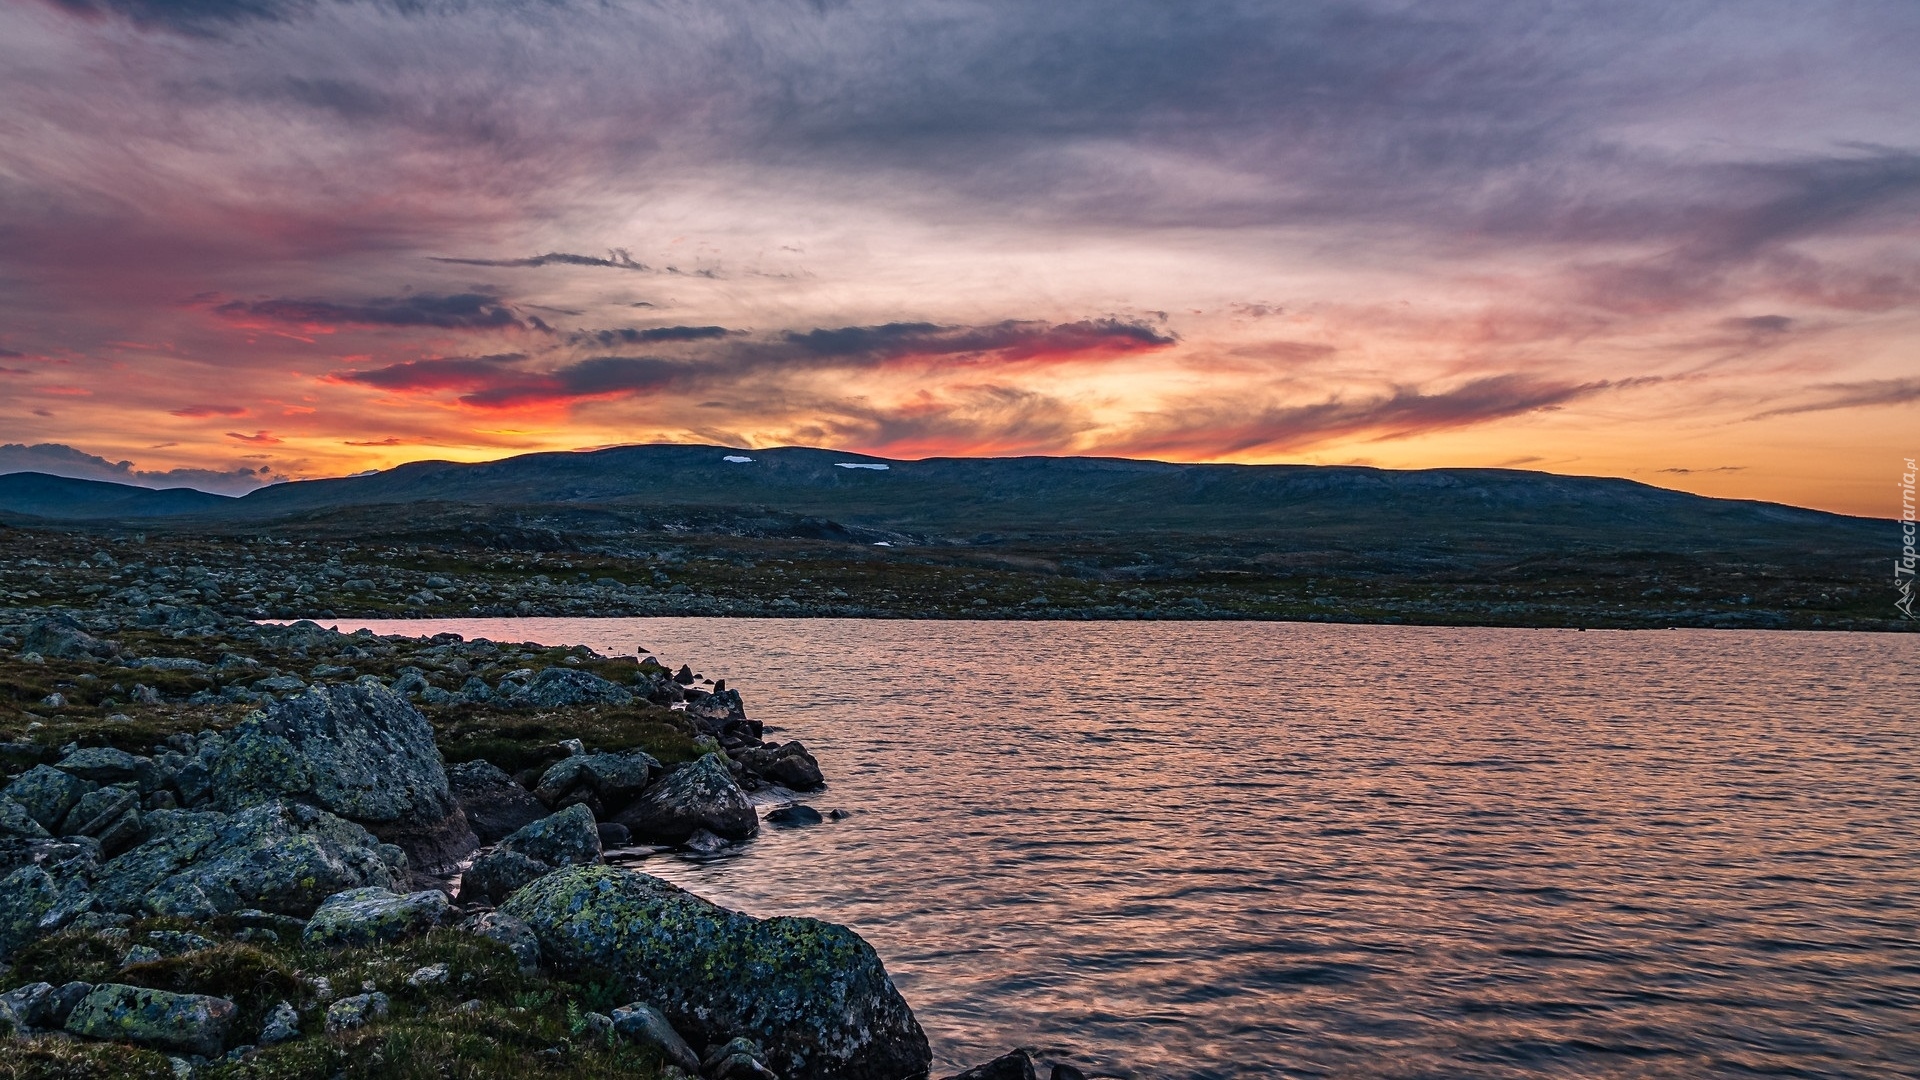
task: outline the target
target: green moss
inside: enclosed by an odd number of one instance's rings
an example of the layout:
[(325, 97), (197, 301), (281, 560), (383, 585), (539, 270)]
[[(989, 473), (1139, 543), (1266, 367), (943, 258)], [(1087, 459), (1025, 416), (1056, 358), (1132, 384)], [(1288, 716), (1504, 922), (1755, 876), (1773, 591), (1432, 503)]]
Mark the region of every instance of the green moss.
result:
[(113, 978), (128, 947), (127, 939), (94, 931), (64, 931), (35, 941), (19, 949), (11, 959), (13, 967), (0, 982), (7, 988), (43, 981), (57, 986), (74, 981), (94, 983)]
[(97, 1080), (102, 1077), (127, 1078), (131, 1080), (173, 1080), (174, 1074), (168, 1057), (160, 1052), (110, 1043), (76, 1042), (38, 1038), (0, 1041), (0, 1080)]
[(233, 1030), (248, 1037), (257, 1032), (277, 1001), (297, 999), (302, 988), (293, 968), (283, 959), (248, 943), (225, 943), (212, 948), (131, 966), (115, 977), (119, 981), (150, 988), (220, 997), (233, 1001), (239, 1009)]
[(450, 764), (483, 758), (509, 772), (548, 765), (565, 754), (554, 746), (562, 739), (577, 738), (596, 750), (619, 751), (639, 749), (665, 764), (696, 760), (701, 754), (695, 730), (683, 713), (642, 703), (631, 707), (579, 708), (557, 712), (532, 714), (497, 708), (465, 706), (426, 710), (444, 756)]

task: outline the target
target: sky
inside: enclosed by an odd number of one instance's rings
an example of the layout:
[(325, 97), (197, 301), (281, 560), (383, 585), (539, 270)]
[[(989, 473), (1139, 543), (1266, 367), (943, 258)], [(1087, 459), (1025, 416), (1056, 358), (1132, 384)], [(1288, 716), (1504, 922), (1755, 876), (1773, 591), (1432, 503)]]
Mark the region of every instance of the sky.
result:
[(0, 466), (226, 491), (400, 464), (656, 441), (825, 446), (892, 456), (1094, 454), (1179, 460), (1536, 469), (1895, 517), (1902, 460), (1920, 452), (1920, 11), (1912, 0), (1054, 1), (858, 0), (14, 0), (0, 19)]

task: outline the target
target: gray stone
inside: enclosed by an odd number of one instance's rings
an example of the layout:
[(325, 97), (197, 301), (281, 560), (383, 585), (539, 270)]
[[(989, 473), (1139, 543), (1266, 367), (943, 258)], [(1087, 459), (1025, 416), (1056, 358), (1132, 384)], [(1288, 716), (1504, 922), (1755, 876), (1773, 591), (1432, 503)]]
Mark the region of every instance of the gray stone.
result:
[(47, 1027), (48, 1006), (57, 991), (51, 983), (35, 982), (14, 989), (0, 995), (0, 1018), (10, 1019), (15, 1029)]
[(233, 1002), (217, 997), (169, 992), (113, 983), (99, 984), (75, 1006), (65, 1025), (65, 1031), (85, 1037), (130, 1042), (140, 1045), (216, 1058), (222, 1052), (229, 1027), (237, 1010)]
[(291, 1040), (299, 1035), (299, 1017), (297, 1012), (289, 1002), (281, 1001), (275, 1005), (264, 1024), (259, 1036), (259, 1045), (270, 1046)]
[(421, 967), (410, 973), (405, 980), (408, 987), (419, 988), (446, 984), (450, 975), (449, 965), (443, 963)]
[(109, 747), (94, 747), (76, 750), (59, 761), (52, 767), (84, 780), (107, 784), (139, 781), (143, 778), (154, 776), (151, 760)]
[(546, 959), (566, 972), (607, 971), (619, 977), (629, 993), (659, 1009), (681, 1035), (705, 1044), (745, 1035), (766, 1047), (766, 1063), (789, 1080), (893, 1080), (925, 1073), (932, 1059), (925, 1036), (870, 946), (848, 928), (809, 919), (783, 918), (760, 920), (718, 907), (659, 879), (618, 867), (589, 866), (561, 869), (516, 893), (500, 909), (532, 927)]
[(34, 817), (27, 808), (7, 797), (0, 795), (0, 836), (34, 839), (48, 838), (49, 834)]
[(450, 789), (463, 810), (480, 843), (494, 843), (522, 827), (549, 815), (549, 808), (495, 765), (482, 759), (450, 766), (446, 770)]
[(127, 913), (202, 917), (249, 908), (305, 918), (327, 897), (346, 889), (369, 886), (389, 888), (406, 882), (405, 856), (378, 841), (363, 828), (313, 807), (275, 801), (230, 814), (189, 811), (154, 811), (144, 816), (149, 839), (102, 866), (96, 876), (96, 900), (102, 909)]
[(538, 938), (524, 921), (496, 911), (483, 913), (470, 918), (461, 924), (461, 929), (504, 945), (515, 957), (523, 973), (532, 973), (537, 970), (541, 955)]
[(477, 903), (494, 904), (502, 901), (524, 886), (551, 872), (554, 868), (548, 864), (518, 852), (497, 849), (478, 858), (462, 875), (458, 899), (462, 905)]
[(57, 832), (66, 815), (93, 785), (64, 771), (45, 765), (36, 765), (9, 784), (0, 794), (22, 806), (49, 833)]
[(664, 1014), (647, 1003), (636, 1002), (616, 1009), (611, 1014), (612, 1027), (615, 1033), (637, 1044), (653, 1047), (659, 1051), (666, 1061), (690, 1073), (699, 1073), (701, 1066), (700, 1058), (675, 1030)]
[(627, 827), (637, 841), (681, 843), (701, 828), (730, 840), (742, 840), (757, 832), (759, 819), (748, 796), (737, 784), (720, 756), (712, 753), (666, 776), (615, 817), (616, 822)]
[(563, 667), (550, 667), (540, 671), (524, 686), (513, 690), (506, 703), (517, 708), (557, 708), (586, 704), (625, 705), (632, 703), (632, 694), (617, 684), (591, 673)]
[(387, 1017), (391, 1005), (386, 994), (375, 992), (341, 999), (330, 1005), (326, 1013), (325, 1028), (329, 1034), (357, 1029)]
[(798, 740), (783, 745), (741, 749), (734, 756), (749, 770), (767, 779), (796, 791), (808, 791), (821, 787), (825, 781), (817, 761)]
[(499, 850), (519, 853), (553, 867), (590, 864), (599, 861), (602, 851), (596, 823), (590, 810), (585, 805), (575, 805), (526, 826), (500, 841)]
[(102, 787), (87, 793), (69, 813), (61, 831), (68, 835), (84, 835), (98, 837), (104, 829), (129, 810), (138, 807), (140, 799), (136, 791), (120, 787)]
[(62, 1028), (74, 1009), (93, 989), (93, 984), (75, 981), (61, 985), (50, 995), (45, 1004), (45, 1026), (52, 1028)]
[(20, 653), (35, 653), (47, 658), (75, 658), (91, 656), (111, 656), (118, 650), (114, 644), (94, 638), (75, 619), (65, 615), (54, 615), (31, 622), (21, 638)]
[(382, 838), (403, 848), (414, 868), (432, 872), (450, 869), (479, 845), (450, 789), (431, 728), (417, 709), (383, 688), (358, 683), (314, 688), (301, 695), (274, 702), (237, 725), (214, 771), (216, 797), (225, 808), (243, 807), (280, 795), (314, 801), (330, 812), (363, 825)]
[(366, 945), (392, 941), (424, 932), (440, 924), (450, 908), (446, 895), (436, 890), (424, 890), (403, 896), (385, 888), (358, 888), (330, 896), (316, 910), (302, 934), (303, 943), (310, 946), (337, 947)]

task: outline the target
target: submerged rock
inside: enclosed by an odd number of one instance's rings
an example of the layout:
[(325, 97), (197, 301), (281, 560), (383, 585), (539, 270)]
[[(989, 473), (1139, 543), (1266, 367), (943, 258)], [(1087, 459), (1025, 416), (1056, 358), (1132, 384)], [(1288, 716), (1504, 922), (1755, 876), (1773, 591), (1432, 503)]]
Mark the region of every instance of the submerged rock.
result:
[(701, 828), (730, 840), (739, 841), (758, 831), (758, 816), (745, 792), (741, 789), (718, 754), (709, 754), (671, 774), (645, 792), (634, 803), (615, 817), (616, 822), (627, 827), (635, 840), (650, 842), (681, 843)]
[(501, 769), (487, 761), (477, 760), (447, 767), (446, 771), (450, 790), (466, 815), (469, 824), (481, 844), (494, 843), (524, 826), (545, 817), (549, 812), (549, 808)]
[(598, 969), (615, 973), (635, 996), (659, 1009), (679, 1033), (706, 1044), (746, 1035), (766, 1048), (766, 1063), (787, 1080), (894, 1080), (926, 1073), (931, 1060), (927, 1039), (870, 946), (849, 928), (810, 919), (782, 918), (759, 920), (719, 907), (659, 879), (620, 868), (593, 866), (558, 870), (516, 893), (500, 910), (530, 925), (547, 960), (571, 972)]
[(437, 890), (426, 890), (405, 895), (381, 888), (358, 888), (330, 896), (319, 906), (303, 931), (302, 940), (306, 945), (333, 947), (364, 945), (393, 941), (427, 931), (441, 923), (450, 908), (445, 895)]
[(966, 1070), (947, 1079), (949, 1080), (1036, 1080), (1034, 1063), (1026, 1050), (1018, 1049), (984, 1064)]
[(203, 995), (181, 994), (114, 983), (98, 984), (74, 1007), (65, 1024), (66, 1032), (90, 1038), (131, 1042), (160, 1049), (209, 1057), (220, 1056), (237, 1007), (231, 1000)]
[(405, 850), (414, 867), (428, 872), (449, 869), (479, 845), (449, 787), (445, 769), (427, 720), (412, 705), (375, 683), (315, 687), (303, 694), (274, 702), (237, 725), (213, 771), (214, 790), (222, 808), (241, 808), (282, 796), (315, 802), (329, 812), (362, 825)]

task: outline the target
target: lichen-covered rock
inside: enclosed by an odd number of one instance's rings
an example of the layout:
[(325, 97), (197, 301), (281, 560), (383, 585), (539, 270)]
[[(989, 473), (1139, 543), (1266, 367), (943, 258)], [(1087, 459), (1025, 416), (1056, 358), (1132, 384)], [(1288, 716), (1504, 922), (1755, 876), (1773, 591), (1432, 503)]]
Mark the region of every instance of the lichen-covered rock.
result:
[(927, 1039), (870, 946), (849, 928), (810, 919), (782, 918), (759, 920), (717, 906), (659, 879), (617, 867), (592, 866), (560, 869), (516, 893), (500, 909), (531, 926), (548, 961), (568, 971), (605, 970), (620, 976), (628, 992), (659, 1009), (682, 1035), (706, 1044), (746, 1035), (765, 1046), (768, 1064), (788, 1080), (897, 1080), (926, 1073), (931, 1060)]
[(91, 747), (77, 750), (54, 764), (54, 768), (86, 781), (105, 784), (139, 782), (143, 788), (150, 788), (157, 774), (152, 760), (110, 747)]
[(313, 802), (334, 814), (360, 824), (406, 851), (415, 868), (431, 871), (452, 867), (479, 845), (449, 789), (445, 769), (426, 719), (413, 706), (379, 685), (357, 684), (316, 687), (301, 695), (272, 702), (237, 726), (214, 769), (214, 795), (224, 809), (241, 808), (282, 796)]
[(0, 994), (0, 1033), (17, 1033), (46, 1026), (47, 1004), (56, 992), (55, 986), (46, 982), (34, 982)]
[(113, 643), (96, 639), (69, 615), (52, 615), (30, 623), (22, 637), (20, 648), (21, 653), (37, 653), (45, 657), (112, 656), (118, 649)]
[(57, 833), (65, 816), (91, 788), (91, 784), (67, 772), (45, 765), (38, 765), (25, 772), (6, 787), (0, 794), (22, 806), (48, 833)]
[(524, 826), (547, 816), (549, 808), (498, 767), (483, 759), (450, 766), (446, 769), (449, 787), (481, 844), (494, 843)]
[(591, 811), (585, 805), (574, 805), (526, 826), (502, 840), (498, 848), (503, 851), (516, 852), (555, 868), (567, 865), (582, 865), (599, 862), (602, 852), (597, 826)]
[(291, 1040), (299, 1035), (299, 1017), (297, 1012), (289, 1002), (283, 1001), (277, 1003), (264, 1023), (258, 1039), (259, 1045), (270, 1046)]
[(102, 866), (96, 874), (96, 897), (99, 908), (126, 913), (202, 917), (250, 908), (299, 917), (308, 916), (326, 897), (347, 889), (370, 886), (390, 888), (407, 880), (405, 856), (357, 825), (310, 806), (274, 801), (233, 813), (163, 810), (144, 815), (149, 839)]
[(462, 930), (502, 944), (512, 952), (523, 972), (532, 973), (537, 969), (541, 956), (538, 938), (524, 921), (497, 911), (472, 916), (460, 925)]
[(672, 773), (650, 788), (613, 819), (628, 828), (635, 840), (679, 844), (701, 828), (730, 840), (743, 840), (758, 830), (758, 814), (718, 754), (709, 754)]
[(553, 866), (515, 851), (496, 850), (479, 857), (462, 875), (458, 898), (463, 905), (477, 903), (498, 903), (528, 884), (553, 871)]
[(348, 890), (329, 897), (316, 910), (302, 934), (302, 941), (309, 946), (340, 947), (364, 945), (392, 941), (424, 932), (440, 924), (450, 908), (447, 897), (436, 889), (401, 895), (387, 889), (370, 887)]
[(549, 806), (559, 806), (569, 802), (585, 801), (602, 811), (616, 811), (638, 796), (661, 771), (661, 764), (650, 755), (638, 750), (570, 756), (554, 764), (541, 777), (533, 794)]
[(513, 690), (506, 700), (507, 705), (522, 708), (557, 708), (585, 704), (628, 705), (632, 702), (632, 694), (617, 684), (591, 673), (563, 667), (550, 667), (540, 671), (525, 685)]
[(739, 750), (735, 755), (744, 766), (758, 775), (796, 791), (809, 791), (824, 785), (824, 778), (817, 761), (798, 740), (781, 745)]
[(62, 826), (63, 834), (99, 837), (104, 830), (129, 810), (137, 808), (140, 803), (138, 792), (124, 787), (101, 787), (87, 793), (71, 810)]
[(174, 993), (114, 983), (101, 983), (75, 1006), (64, 1027), (69, 1033), (91, 1038), (119, 1041), (208, 1057), (218, 1056), (224, 1047), (227, 1033), (237, 1009), (232, 1001), (211, 996)]
[(325, 1028), (328, 1033), (332, 1033), (353, 1030), (387, 1017), (391, 1003), (386, 994), (375, 992), (341, 999), (330, 1005), (326, 1013)]
[(0, 961), (4, 961), (17, 949), (40, 936), (61, 929), (80, 914), (91, 909), (95, 902), (83, 877), (52, 872), (42, 865), (30, 864), (16, 869), (0, 880)]
[(25, 807), (0, 793), (0, 836), (16, 837), (34, 839), (48, 838), (49, 834)]

